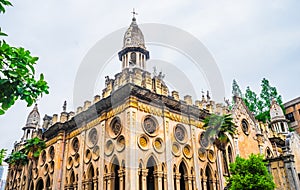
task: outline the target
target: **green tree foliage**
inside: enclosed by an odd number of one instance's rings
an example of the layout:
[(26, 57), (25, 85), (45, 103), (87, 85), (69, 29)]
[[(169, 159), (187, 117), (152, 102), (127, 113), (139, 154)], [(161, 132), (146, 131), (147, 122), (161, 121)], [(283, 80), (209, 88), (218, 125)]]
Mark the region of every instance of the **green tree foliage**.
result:
[(26, 165), (28, 163), (28, 159), (26, 154), (22, 151), (16, 151), (14, 152), (10, 155), (6, 161), (8, 163), (12, 166), (18, 167), (21, 166)]
[(215, 139), (215, 142), (219, 149), (224, 149), (224, 146), (227, 142), (228, 138), (226, 134), (227, 133), (231, 135), (232, 135), (235, 133), (236, 129), (232, 121), (232, 118), (230, 114), (222, 115), (211, 114), (211, 115), (205, 118), (203, 127), (206, 128), (205, 136), (208, 140)]
[(271, 105), (272, 99), (275, 99), (284, 111), (284, 108), (282, 104), (282, 99), (281, 95), (278, 94), (276, 87), (271, 86), (268, 80), (264, 78), (261, 82), (261, 91), (259, 95), (258, 95), (253, 91), (251, 90), (249, 86), (246, 89), (244, 96), (241, 96), (245, 104), (248, 108), (255, 116), (257, 120), (265, 122), (268, 120), (270, 120), (270, 116), (269, 111)]
[(1, 166), (4, 159), (6, 155), (7, 149), (1, 149), (0, 152), (0, 166)]
[[(39, 58), (37, 57), (33, 57), (29, 51), (21, 47), (12, 47), (2, 39), (0, 42), (0, 115), (5, 113), (5, 111), (13, 105), (19, 98), (27, 102), (27, 106), (31, 106), (36, 100), (40, 96), (45, 93), (48, 94), (48, 85), (44, 78), (43, 74), (40, 74), (39, 80), (34, 78), (35, 72), (34, 66)], [(5, 13), (5, 6), (13, 6), (10, 2), (6, 0), (0, 0), (0, 13)], [(6, 34), (2, 32), (0, 28), (0, 36), (6, 36)]]
[(232, 85), (232, 94), (236, 96), (242, 97), (242, 92), (238, 84), (234, 78)]
[(247, 159), (242, 158), (238, 157), (236, 158), (235, 162), (230, 164), (230, 169), (231, 175), (228, 179), (228, 181), (230, 185), (230, 190), (258, 190), (256, 189), (265, 190), (274, 190), (275, 188), (275, 184), (273, 181), (272, 175), (268, 173), (267, 167), (266, 166), (264, 161), (263, 163), (263, 156), (261, 155), (257, 155), (251, 154), (249, 158)]
[(45, 141), (44, 141), (41, 139), (37, 137), (35, 137), (26, 141), (24, 149), (26, 154), (28, 155), (28, 158), (38, 158), (42, 150), (45, 149), (46, 146)]

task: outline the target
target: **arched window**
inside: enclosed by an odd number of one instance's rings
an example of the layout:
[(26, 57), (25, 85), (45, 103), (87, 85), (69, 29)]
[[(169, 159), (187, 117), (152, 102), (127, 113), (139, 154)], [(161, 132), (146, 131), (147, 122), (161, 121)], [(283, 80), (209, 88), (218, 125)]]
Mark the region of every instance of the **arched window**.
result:
[(185, 179), (188, 175), (188, 171), (186, 166), (183, 161), (182, 161), (179, 166), (180, 180), (180, 190), (187, 190), (188, 188), (187, 180)]
[(157, 171), (157, 165), (153, 157), (151, 156), (148, 161), (147, 164), (148, 173), (147, 178), (147, 190), (155, 190), (155, 181), (154, 172)]
[(38, 181), (36, 186), (36, 190), (43, 190), (44, 188), (44, 183), (42, 179), (40, 178)]
[(113, 173), (112, 175), (114, 176), (112, 184), (112, 188), (110, 189), (115, 190), (119, 190), (120, 188), (120, 179), (119, 174), (120, 166), (119, 162), (117, 158), (116, 157), (113, 161), (111, 171)]
[(139, 163), (139, 190), (142, 190), (142, 178), (143, 174), (142, 171), (143, 173), (142, 168), (142, 163)]
[(229, 173), (228, 170), (228, 166), (227, 159), (226, 150), (222, 150), (221, 153), (222, 151), (222, 160), (223, 166), (224, 174), (228, 174)]
[(175, 190), (176, 190), (176, 165), (173, 166), (174, 182), (174, 186)]
[(94, 190), (94, 183), (93, 179), (95, 175), (94, 172), (94, 168), (92, 164), (91, 164), (88, 170), (87, 176), (88, 178), (87, 186), (88, 188), (86, 189), (90, 190)]
[(52, 189), (51, 186), (50, 176), (48, 174), (46, 181), (46, 190), (51, 190)]
[(210, 166), (206, 166), (205, 174), (206, 178), (206, 190), (213, 190), (213, 182), (212, 173), (209, 167)]
[(73, 169), (70, 173), (69, 187), (69, 189), (73, 190), (74, 189), (75, 177), (75, 175)]

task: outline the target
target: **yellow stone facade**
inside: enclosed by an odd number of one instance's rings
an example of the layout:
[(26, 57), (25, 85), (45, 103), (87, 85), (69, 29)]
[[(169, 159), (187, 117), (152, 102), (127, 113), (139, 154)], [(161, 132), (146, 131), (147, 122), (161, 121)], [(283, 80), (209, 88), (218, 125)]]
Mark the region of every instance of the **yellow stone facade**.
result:
[[(10, 166), (7, 181), (6, 190), (14, 189), (37, 190), (44, 189), (89, 190), (93, 189), (118, 190), (213, 190), (225, 189), (226, 184), (225, 178), (229, 176), (229, 164), (234, 161), (236, 156), (247, 157), (252, 153), (256, 154), (260, 153), (273, 160), (270, 163), (271, 172), (274, 177), (278, 175), (285, 176), (291, 175), (284, 167), (284, 161), (276, 158), (285, 154), (283, 149), (286, 135), (278, 132), (268, 125), (257, 122), (239, 97), (235, 97), (235, 102), (231, 110), (226, 106), (204, 98), (193, 103), (191, 96), (186, 96), (181, 101), (178, 92), (174, 91), (170, 93), (161, 76), (153, 76), (144, 69), (146, 61), (150, 56), (145, 47), (142, 34), (138, 27), (134, 18), (124, 38), (124, 46), (119, 55), (122, 65), (122, 71), (113, 79), (106, 78), (106, 86), (102, 93), (102, 98), (96, 96), (93, 102), (86, 101), (83, 107), (79, 107), (76, 113), (63, 111), (59, 117), (56, 113), (51, 117), (44, 117), (44, 125), (33, 127), (29, 125), (26, 129), (33, 129), (33, 136), (38, 135), (46, 141), (47, 147), (42, 152), (38, 159), (30, 160), (27, 165), (17, 168)], [(219, 114), (231, 114), (237, 131), (234, 136), (228, 135), (228, 140), (224, 150), (218, 149), (215, 143), (204, 138), (203, 120), (212, 113)], [(288, 182), (282, 187), (282, 183), (288, 181), (288, 177), (274, 180), (281, 185), (279, 189), (290, 187)], [(21, 149), (25, 139), (15, 146), (15, 150)], [(44, 128), (44, 132), (37, 132), (40, 128)], [(296, 147), (290, 146), (291, 152)], [(293, 167), (294, 161), (288, 166)]]

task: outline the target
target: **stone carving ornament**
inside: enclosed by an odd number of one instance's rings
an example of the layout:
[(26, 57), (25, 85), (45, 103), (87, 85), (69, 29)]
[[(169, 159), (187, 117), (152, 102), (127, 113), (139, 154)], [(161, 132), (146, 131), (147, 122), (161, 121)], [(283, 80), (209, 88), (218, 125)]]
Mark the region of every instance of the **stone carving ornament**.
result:
[(121, 133), (122, 127), (120, 120), (117, 116), (116, 118), (113, 119), (110, 126), (112, 133), (113, 138), (115, 138)]
[(186, 129), (185, 131), (184, 126), (180, 125), (176, 125), (174, 133), (176, 140), (182, 143), (186, 140)]
[(74, 152), (74, 154), (78, 152), (79, 150), (79, 142), (77, 138), (75, 137), (72, 142), (72, 148)]
[(151, 117), (147, 116), (144, 120), (143, 124), (144, 130), (145, 130), (147, 134), (151, 135), (155, 135), (155, 133), (157, 130), (157, 123), (154, 118), (150, 116)]
[(89, 141), (93, 147), (97, 142), (98, 140), (98, 134), (96, 129), (94, 128), (90, 130), (88, 136)]

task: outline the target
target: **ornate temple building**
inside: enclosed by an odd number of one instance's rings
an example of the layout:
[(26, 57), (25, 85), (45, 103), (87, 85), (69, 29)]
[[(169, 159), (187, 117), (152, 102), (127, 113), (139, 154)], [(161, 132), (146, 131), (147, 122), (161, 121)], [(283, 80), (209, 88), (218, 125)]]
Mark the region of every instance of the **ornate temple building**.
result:
[[(6, 190), (17, 189), (40, 190), (44, 189), (87, 190), (97, 189), (110, 190), (223, 190), (226, 186), (226, 177), (230, 176), (229, 165), (238, 156), (246, 158), (252, 153), (264, 155), (269, 162), (268, 169), (273, 176), (278, 189), (299, 189), (299, 180), (297, 175), (300, 171), (300, 155), (297, 149), (300, 139), (296, 134), (289, 133), (287, 124), (280, 106), (274, 101), (270, 109), (271, 117), (271, 123), (266, 124), (258, 122), (249, 111), (240, 97), (235, 96), (231, 110), (225, 105), (217, 103), (203, 96), (201, 100), (192, 101), (192, 97), (188, 95), (181, 99), (178, 92), (174, 91), (170, 92), (161, 75), (151, 75), (145, 68), (150, 55), (145, 45), (143, 34), (133, 17), (132, 21), (124, 36), (123, 47), (118, 55), (122, 66), (121, 72), (117, 73), (114, 79), (106, 78), (105, 87), (101, 96), (95, 96), (94, 100), (84, 102), (84, 106), (78, 108), (76, 112), (67, 112), (65, 104), (62, 114), (46, 115), (43, 119), (43, 124), (40, 124), (40, 115), (36, 105), (28, 117), (24, 130), (24, 136), (15, 146), (14, 151), (22, 149), (25, 141), (35, 136), (39, 136), (45, 140), (47, 146), (41, 153), (38, 159), (33, 159), (20, 168), (9, 167)], [(231, 114), (237, 132), (232, 136), (227, 133), (228, 139), (221, 150), (216, 143), (205, 138), (204, 119), (212, 113), (217, 114)]]

